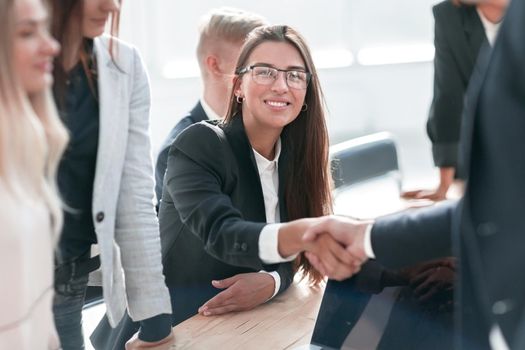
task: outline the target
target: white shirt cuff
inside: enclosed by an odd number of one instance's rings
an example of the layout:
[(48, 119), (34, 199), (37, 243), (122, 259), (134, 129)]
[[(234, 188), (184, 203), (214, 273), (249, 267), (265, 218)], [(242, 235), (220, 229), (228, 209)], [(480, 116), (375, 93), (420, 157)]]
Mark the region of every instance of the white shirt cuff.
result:
[(492, 327), (489, 334), (489, 341), (492, 349), (496, 350), (507, 350), (510, 348), (509, 347), (504, 337), (500, 327), (496, 324), (492, 326)]
[(272, 295), (268, 300), (271, 300), (278, 292), (280, 288), (281, 281), (279, 273), (276, 271), (267, 272), (267, 271), (262, 270), (258, 272), (261, 273), (266, 273), (272, 276), (273, 277), (275, 286), (274, 291)]
[(372, 248), (371, 237), (371, 233), (373, 225), (374, 224), (369, 224), (366, 229), (365, 231), (364, 238), (364, 248), (366, 256), (371, 259), (375, 259), (375, 255)]
[(262, 230), (260, 234), (258, 243), (259, 245), (259, 257), (264, 264), (273, 264), (287, 262), (294, 260), (297, 254), (295, 254), (286, 258), (281, 257), (278, 251), (278, 236), (279, 230), (282, 224), (276, 223), (274, 224), (267, 224)]

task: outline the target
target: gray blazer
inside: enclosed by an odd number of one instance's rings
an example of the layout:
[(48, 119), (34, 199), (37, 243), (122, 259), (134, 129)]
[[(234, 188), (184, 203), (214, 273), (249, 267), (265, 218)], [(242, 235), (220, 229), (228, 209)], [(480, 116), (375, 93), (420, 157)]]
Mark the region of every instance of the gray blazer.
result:
[(115, 39), (116, 66), (109, 53), (109, 37), (95, 38), (94, 45), (98, 66), (98, 80), (100, 112), (100, 124), (98, 153), (95, 176), (92, 209), (100, 255), (102, 276), (92, 276), (92, 282), (102, 283), (109, 322), (115, 326), (123, 316), (127, 305), (130, 316), (135, 320), (140, 320), (164, 313), (171, 314), (170, 298), (162, 274), (161, 253), (158, 223), (153, 205), (154, 187), (152, 160), (150, 150), (149, 125), (150, 94), (148, 77), (137, 50)]

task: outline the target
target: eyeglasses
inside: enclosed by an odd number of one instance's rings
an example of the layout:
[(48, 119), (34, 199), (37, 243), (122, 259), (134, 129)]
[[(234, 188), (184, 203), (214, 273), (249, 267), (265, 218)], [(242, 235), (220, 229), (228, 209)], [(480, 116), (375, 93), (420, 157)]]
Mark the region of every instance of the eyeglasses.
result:
[(297, 70), (285, 70), (266, 66), (262, 66), (252, 65), (242, 69), (237, 73), (240, 75), (247, 73), (248, 71), (252, 71), (252, 78), (257, 84), (264, 85), (270, 85), (274, 83), (277, 79), (279, 75), (279, 71), (285, 73), (286, 82), (288, 87), (290, 88), (303, 90), (307, 88), (312, 76), (312, 74), (308, 72)]

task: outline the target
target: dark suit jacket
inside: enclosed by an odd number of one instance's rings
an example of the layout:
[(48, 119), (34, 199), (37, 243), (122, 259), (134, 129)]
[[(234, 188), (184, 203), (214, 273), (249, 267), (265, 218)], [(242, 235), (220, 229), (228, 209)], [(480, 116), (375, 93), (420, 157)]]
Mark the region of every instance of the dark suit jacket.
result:
[(155, 188), (157, 199), (160, 204), (162, 194), (163, 182), (167, 166), (168, 153), (171, 145), (177, 136), (185, 129), (191, 125), (198, 122), (209, 119), (204, 110), (200, 102), (198, 102), (192, 110), (178, 122), (170, 132), (164, 142), (158, 155), (156, 163), (155, 176), (156, 183)]
[[(258, 241), (261, 230), (266, 224), (265, 209), (262, 189), (252, 149), (244, 130), (241, 116), (237, 116), (227, 127), (213, 122), (203, 122), (192, 125), (180, 134), (170, 149), (164, 189), (159, 215), (164, 268), (167, 283), (171, 290), (190, 288), (194, 290), (210, 288), (211, 280), (227, 278), (239, 273), (277, 270), (281, 278), (280, 292), (289, 286), (293, 278), (291, 263), (264, 265), (259, 258)], [(284, 195), (287, 151), (284, 146), (279, 161), (279, 200), (281, 221), (288, 221)], [(197, 300), (199, 306), (206, 300)], [(175, 299), (174, 310), (178, 306)], [(200, 299), (194, 295), (191, 299)], [(195, 300), (186, 300), (190, 304)]]
[(456, 167), (460, 134), (461, 117), (463, 108), (464, 95), (482, 43), (488, 44), (483, 26), (475, 7), (463, 5), (455, 6), (450, 0), (446, 0), (433, 7), (433, 12), (435, 20), (435, 37), (434, 42), (435, 48), (434, 71), (434, 94), (427, 124), (427, 132), (432, 143), (432, 151), (435, 164), (440, 167)]
[(523, 270), (525, 266), (525, 221), (523, 217), (525, 212), (525, 70), (522, 66), (525, 61), (525, 0), (513, 0), (510, 5), (492, 54), (482, 52), (467, 93), (460, 159), (460, 170), (468, 178), (465, 196), (459, 204), (449, 204), (407, 216), (401, 215), (378, 220), (372, 229), (372, 245), (378, 260), (389, 266), (397, 266), (434, 256), (449, 254), (451, 243), (460, 261), (460, 278), (457, 296), (460, 304), (457, 321), (457, 345), (463, 349), (489, 349), (488, 334), (493, 324), (498, 323), (511, 349), (525, 349), (525, 280)]

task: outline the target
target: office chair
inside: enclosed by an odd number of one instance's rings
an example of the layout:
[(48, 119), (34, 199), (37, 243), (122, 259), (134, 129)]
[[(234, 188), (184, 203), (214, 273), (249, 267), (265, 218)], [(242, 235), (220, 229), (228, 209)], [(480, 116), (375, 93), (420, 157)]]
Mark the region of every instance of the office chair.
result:
[(401, 190), (401, 174), (399, 166), (396, 145), (391, 135), (386, 132), (381, 132), (353, 139), (331, 146), (330, 151), (332, 174), (336, 190), (344, 190), (345, 187), (354, 185), (369, 180), (381, 177), (390, 177), (394, 179)]

